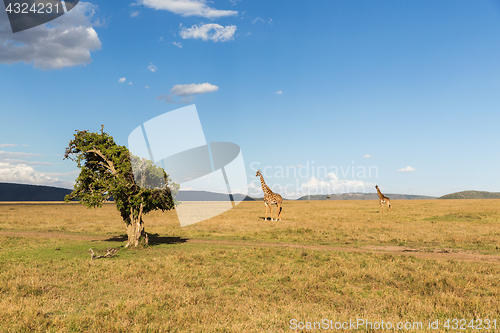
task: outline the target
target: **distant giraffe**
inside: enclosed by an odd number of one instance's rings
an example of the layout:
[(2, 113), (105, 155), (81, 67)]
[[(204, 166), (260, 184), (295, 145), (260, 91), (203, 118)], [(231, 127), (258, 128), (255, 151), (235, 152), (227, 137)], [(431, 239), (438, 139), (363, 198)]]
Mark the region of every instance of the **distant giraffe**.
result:
[(272, 191), (266, 184), (260, 170), (258, 170), (256, 174), (256, 177), (260, 177), (262, 188), (264, 193), (264, 197), (263, 197), (266, 207), (265, 220), (267, 220), (267, 208), (269, 207), (270, 209), (271, 221), (273, 221), (272, 212), (272, 206), (270, 205), (276, 204), (278, 209), (278, 213), (276, 219), (276, 221), (281, 220), (280, 215), (281, 215), (282, 207), (282, 199), (281, 195), (273, 192)]
[(391, 203), (390, 199), (382, 194), (377, 184), (375, 187), (377, 190), (379, 198), (381, 212), (383, 212), (383, 204), (386, 203), (390, 212), (391, 210), (392, 212)]

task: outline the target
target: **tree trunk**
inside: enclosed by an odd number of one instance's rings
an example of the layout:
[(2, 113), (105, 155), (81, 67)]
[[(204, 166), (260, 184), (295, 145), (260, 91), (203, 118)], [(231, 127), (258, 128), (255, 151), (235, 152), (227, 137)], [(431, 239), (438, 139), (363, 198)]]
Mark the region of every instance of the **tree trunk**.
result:
[(139, 214), (136, 219), (131, 213), (129, 222), (127, 225), (127, 231), (128, 241), (125, 247), (126, 248), (130, 246), (134, 246), (135, 247), (139, 245), (139, 243), (143, 243), (144, 245), (148, 245), (148, 238), (147, 234), (144, 229), (144, 223), (142, 219), (142, 212), (143, 206), (141, 203)]

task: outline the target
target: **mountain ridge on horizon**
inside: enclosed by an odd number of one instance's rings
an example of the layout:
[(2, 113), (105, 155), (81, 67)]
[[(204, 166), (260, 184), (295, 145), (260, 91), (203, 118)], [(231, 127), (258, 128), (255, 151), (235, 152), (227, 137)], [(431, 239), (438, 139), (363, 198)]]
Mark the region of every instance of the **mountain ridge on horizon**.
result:
[[(0, 202), (4, 201), (64, 201), (64, 196), (71, 193), (71, 189), (62, 188), (48, 185), (42, 185), (24, 184), (0, 182)], [(386, 195), (393, 200), (408, 200), (431, 199), (500, 199), (500, 192), (493, 192), (468, 190), (448, 194), (438, 197), (420, 195), (398, 194), (387, 193)], [(378, 200), (378, 195), (375, 193), (344, 193), (342, 194), (318, 195), (303, 196), (297, 199), (283, 199), (286, 200)], [(179, 191), (177, 198), (180, 201), (224, 201), (228, 198), (227, 194), (202, 191)], [(234, 200), (239, 201), (249, 201), (262, 200), (262, 197), (251, 197), (247, 195), (237, 193), (233, 195)]]
[[(27, 184), (10, 183), (0, 182), (0, 202), (11, 201), (9, 202), (24, 201), (64, 201), (64, 197), (72, 192), (72, 189), (61, 188), (52, 186)], [(178, 191), (177, 200), (182, 201), (228, 201), (228, 194), (216, 193), (204, 191)], [(243, 194), (237, 193), (233, 195), (234, 200), (239, 201), (253, 201), (256, 200)]]

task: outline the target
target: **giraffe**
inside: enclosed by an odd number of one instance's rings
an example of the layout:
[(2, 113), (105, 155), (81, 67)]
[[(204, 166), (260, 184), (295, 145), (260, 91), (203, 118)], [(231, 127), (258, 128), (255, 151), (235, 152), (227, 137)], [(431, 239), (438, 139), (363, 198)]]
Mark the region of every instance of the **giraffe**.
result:
[(266, 207), (265, 219), (267, 222), (267, 208), (270, 207), (271, 221), (273, 221), (272, 212), (272, 206), (270, 205), (276, 204), (278, 209), (278, 213), (276, 219), (276, 221), (281, 220), (280, 215), (281, 215), (282, 207), (282, 199), (281, 195), (273, 192), (272, 191), (266, 184), (260, 170), (258, 170), (256, 174), (256, 177), (260, 177), (262, 188), (264, 193), (264, 197), (263, 197)]
[(376, 188), (378, 193), (379, 199), (380, 204), (381, 212), (383, 212), (383, 204), (386, 203), (388, 203), (387, 204), (389, 211), (392, 211), (391, 204), (391, 203), (390, 199), (382, 194), (377, 184), (375, 187)]

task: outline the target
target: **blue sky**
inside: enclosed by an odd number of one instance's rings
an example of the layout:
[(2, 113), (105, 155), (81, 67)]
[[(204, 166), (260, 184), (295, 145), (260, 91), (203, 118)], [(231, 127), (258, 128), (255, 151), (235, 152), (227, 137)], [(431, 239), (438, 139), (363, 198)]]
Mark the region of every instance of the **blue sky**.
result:
[(373, 192), (375, 183), (386, 193), (420, 194), (438, 196), (467, 189), (500, 191), (499, 167), (500, 43), (500, 3), (492, 1), (335, 1), (161, 0), (107, 1), (80, 2), (71, 12), (45, 25), (12, 34), (5, 12), (0, 12), (0, 181), (71, 187), (78, 173), (74, 162), (62, 160), (64, 151), (75, 130), (99, 131), (102, 123), (120, 145), (125, 145), (132, 130), (149, 119), (190, 104), (196, 105), (207, 141), (233, 142), (241, 147), (252, 195), (261, 193), (254, 168), (264, 169), (267, 184), (287, 198), (306, 193), (335, 193), (357, 190)]

